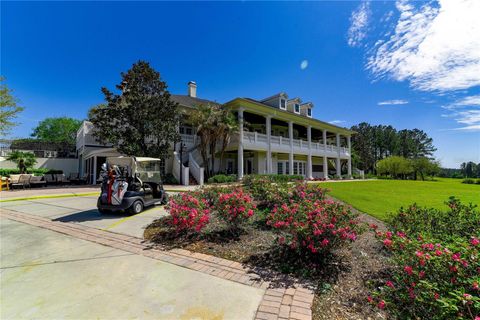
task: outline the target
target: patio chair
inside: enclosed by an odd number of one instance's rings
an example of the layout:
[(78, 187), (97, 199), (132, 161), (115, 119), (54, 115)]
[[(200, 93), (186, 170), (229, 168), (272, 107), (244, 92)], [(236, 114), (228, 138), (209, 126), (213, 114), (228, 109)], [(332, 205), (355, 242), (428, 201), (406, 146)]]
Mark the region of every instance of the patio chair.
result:
[(19, 186), (23, 188), (24, 189), (30, 187), (30, 183), (29, 182), (32, 175), (30, 174), (21, 174), (19, 178), (18, 177), (18, 181), (14, 182), (11, 183), (12, 189), (17, 186)]
[(56, 177), (52, 174), (46, 174), (44, 175), (45, 179), (47, 185), (52, 185), (57, 183)]
[(69, 184), (70, 182), (64, 174), (55, 174), (57, 183), (60, 184), (64, 185), (65, 184)]
[(88, 179), (89, 174), (87, 173), (86, 173), (81, 177), (79, 177), (79, 184), (86, 184)]
[(37, 186), (41, 187), (46, 186), (46, 182), (47, 183), (44, 178), (44, 176), (31, 176), (29, 183), (31, 187), (35, 187)]
[(71, 174), (70, 172), (69, 178), (70, 182), (74, 183), (75, 184), (79, 184), (80, 180), (79, 177), (79, 173), (76, 173), (72, 172)]
[(0, 176), (0, 191), (5, 190), (10, 190), (10, 179), (8, 177), (4, 177)]

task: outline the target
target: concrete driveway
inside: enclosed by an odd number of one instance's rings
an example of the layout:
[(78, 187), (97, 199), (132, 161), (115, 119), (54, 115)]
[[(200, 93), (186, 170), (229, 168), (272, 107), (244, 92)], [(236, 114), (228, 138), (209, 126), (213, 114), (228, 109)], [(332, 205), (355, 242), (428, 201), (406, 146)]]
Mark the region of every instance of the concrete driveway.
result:
[(133, 215), (122, 213), (100, 214), (96, 207), (97, 196), (81, 196), (79, 197), (57, 198), (28, 200), (7, 202), (1, 203), (1, 207), (23, 213), (36, 215), (58, 221), (73, 223), (77, 223), (96, 228), (143, 238), (144, 228), (154, 220), (167, 213), (162, 206), (156, 206), (148, 209), (137, 215)]
[[(264, 294), (265, 290), (224, 279), (137, 254), (113, 248), (35, 226), (15, 221), (2, 217), (0, 221), (1, 249), (0, 278), (0, 319), (132, 319), (253, 319)], [(157, 217), (166, 213), (162, 207), (156, 207), (134, 216), (113, 214), (101, 215), (96, 209), (96, 196), (17, 201), (0, 203), (1, 208), (33, 216), (38, 216), (67, 224), (77, 224), (142, 238), (144, 227)]]

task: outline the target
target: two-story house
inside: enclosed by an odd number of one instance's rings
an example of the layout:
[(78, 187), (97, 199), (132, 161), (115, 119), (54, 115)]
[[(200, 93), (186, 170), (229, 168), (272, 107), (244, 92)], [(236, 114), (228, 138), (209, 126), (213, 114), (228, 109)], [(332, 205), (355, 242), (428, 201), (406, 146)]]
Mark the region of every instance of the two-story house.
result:
[[(240, 180), (245, 174), (259, 173), (264, 174), (294, 174), (303, 175), (306, 179), (317, 178), (340, 177), (344, 175), (350, 177), (352, 173), (351, 154), (351, 130), (312, 118), (312, 111), (314, 105), (310, 102), (304, 102), (299, 98), (291, 98), (285, 93), (280, 93), (261, 100), (246, 98), (237, 98), (225, 103), (224, 107), (231, 109), (238, 119), (239, 131), (230, 141), (223, 164), (217, 161), (217, 171), (237, 174)], [(193, 176), (198, 183), (203, 184), (203, 164), (197, 146), (196, 130), (185, 120), (180, 126), (179, 130), (185, 149), (181, 164), (177, 146), (172, 146), (172, 156), (164, 165), (165, 172), (172, 173), (178, 180), (183, 169), (183, 184), (189, 184), (189, 175)], [(77, 133), (77, 148), (80, 160), (79, 172), (85, 172), (91, 175), (91, 182), (96, 183), (100, 168), (106, 156), (119, 155), (111, 146), (104, 146), (97, 143), (91, 134), (91, 123), (85, 122)], [(186, 114), (198, 105), (207, 104), (213, 105), (215, 102), (198, 98), (196, 94), (197, 87), (195, 82), (188, 82), (188, 95), (172, 95), (171, 99), (178, 103), (182, 112)]]

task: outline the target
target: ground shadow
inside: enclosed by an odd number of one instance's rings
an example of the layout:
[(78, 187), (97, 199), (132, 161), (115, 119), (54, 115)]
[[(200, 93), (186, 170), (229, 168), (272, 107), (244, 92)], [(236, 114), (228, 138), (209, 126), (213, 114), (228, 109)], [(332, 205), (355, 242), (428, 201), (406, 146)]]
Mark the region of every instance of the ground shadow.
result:
[(120, 213), (109, 213), (101, 214), (97, 209), (88, 210), (84, 211), (76, 212), (72, 214), (63, 216), (55, 219), (52, 221), (67, 222), (77, 222), (94, 221), (111, 219), (115, 219), (124, 218), (130, 216), (129, 214), (118, 212)]

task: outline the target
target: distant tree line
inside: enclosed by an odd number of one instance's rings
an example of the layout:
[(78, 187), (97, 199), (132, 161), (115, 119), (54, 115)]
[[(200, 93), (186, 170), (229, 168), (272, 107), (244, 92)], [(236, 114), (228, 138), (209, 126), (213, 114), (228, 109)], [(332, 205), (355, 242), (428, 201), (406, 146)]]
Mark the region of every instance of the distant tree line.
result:
[(460, 171), (464, 178), (480, 178), (480, 163), (477, 164), (471, 161), (467, 162), (465, 162), (460, 165)]
[[(432, 162), (432, 157), (436, 149), (433, 144), (433, 139), (426, 134), (423, 130), (417, 129), (404, 129), (399, 131), (390, 125), (373, 125), (363, 122), (350, 128), (357, 133), (352, 136), (352, 157), (354, 166), (368, 173), (377, 173), (377, 169), (376, 165), (378, 161), (393, 156), (401, 157), (408, 160), (421, 159), (427, 160), (417, 160), (417, 164), (424, 168), (426, 165), (426, 161)], [(416, 176), (418, 172), (413, 165), (413, 174)]]

